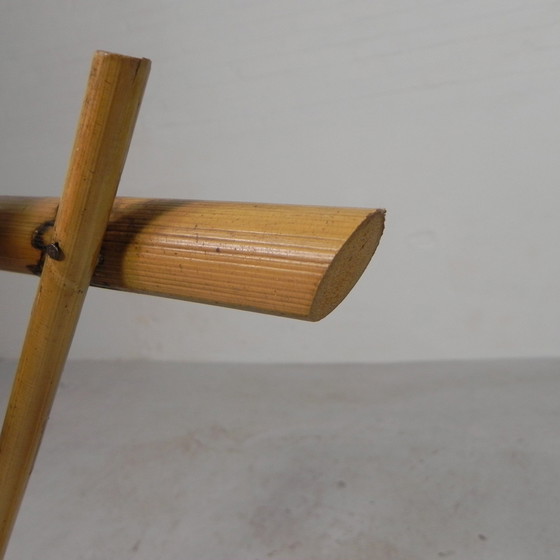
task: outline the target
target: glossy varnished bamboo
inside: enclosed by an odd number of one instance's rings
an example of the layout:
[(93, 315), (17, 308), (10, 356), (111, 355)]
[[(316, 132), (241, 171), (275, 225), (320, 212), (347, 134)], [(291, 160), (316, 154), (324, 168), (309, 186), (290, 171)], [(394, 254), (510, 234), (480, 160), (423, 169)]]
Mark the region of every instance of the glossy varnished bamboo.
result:
[(89, 285), (126, 156), (149, 71), (150, 61), (98, 51), (94, 57), (64, 188), (43, 265), (43, 270), (22, 351), (0, 439), (0, 557), (3, 557), (37, 452), (87, 289)]
[[(334, 309), (353, 287), (374, 253), (383, 229), (384, 211), (350, 208), (153, 199), (117, 198), (105, 233), (99, 261), (92, 278), (93, 285), (115, 289), (214, 304), (309, 320), (318, 320)], [(51, 242), (52, 230), (49, 224), (56, 212), (58, 200), (52, 198), (0, 197), (0, 269), (39, 273), (44, 259), (44, 247)]]

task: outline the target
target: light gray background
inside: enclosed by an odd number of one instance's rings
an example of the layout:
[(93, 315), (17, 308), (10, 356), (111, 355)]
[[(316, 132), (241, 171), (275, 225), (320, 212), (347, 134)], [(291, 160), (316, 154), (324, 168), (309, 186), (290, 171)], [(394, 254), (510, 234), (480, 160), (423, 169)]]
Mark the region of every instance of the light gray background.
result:
[[(0, 162), (2, 194), (58, 195), (63, 181), (92, 52), (100, 48), (153, 59), (153, 69), (119, 193), (130, 195), (383, 207), (388, 209), (387, 230), (374, 261), (351, 295), (333, 315), (320, 324), (310, 324), (154, 298), (91, 289), (72, 350), (72, 358), (100, 358), (255, 362), (380, 361), (558, 355), (559, 269), (558, 233), (560, 118), (560, 3), (542, 0), (417, 1), (221, 0), (22, 1), (3, 0), (0, 5)], [(1, 357), (17, 357), (36, 285), (34, 278), (0, 272)]]
[[(5, 560), (457, 560), (555, 560), (560, 557), (559, 425), (560, 359), (367, 365), (201, 364), (107, 361), (70, 362), (67, 366)], [(0, 360), (0, 406), (8, 388), (14, 363)]]
[[(541, 0), (416, 1), (222, 0), (0, 1), (0, 194), (59, 195), (93, 50), (105, 49), (153, 59), (152, 74), (119, 192), (126, 195), (387, 207), (387, 230), (370, 268), (341, 307), (321, 323), (311, 324), (169, 300), (91, 289), (8, 553), (9, 558), (137, 559), (418, 560), (422, 559), (545, 560), (559, 557), (559, 370), (560, 267), (557, 219), (560, 137), (560, 3)], [(4, 409), (37, 282), (35, 278), (0, 272), (0, 409)]]

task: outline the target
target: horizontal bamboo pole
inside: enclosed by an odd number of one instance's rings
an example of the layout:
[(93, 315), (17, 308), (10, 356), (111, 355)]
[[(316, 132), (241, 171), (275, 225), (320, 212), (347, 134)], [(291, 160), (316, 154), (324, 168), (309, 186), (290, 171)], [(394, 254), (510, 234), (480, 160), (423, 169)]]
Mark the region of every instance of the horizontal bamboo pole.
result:
[[(93, 276), (92, 285), (114, 289), (219, 305), (315, 321), (325, 316), (343, 300), (361, 275), (374, 253), (383, 230), (384, 211), (369, 209), (157, 199), (116, 198), (101, 249), (101, 256)], [(52, 231), (50, 224), (56, 213), (58, 200), (54, 198), (0, 197), (0, 269), (39, 274)]]

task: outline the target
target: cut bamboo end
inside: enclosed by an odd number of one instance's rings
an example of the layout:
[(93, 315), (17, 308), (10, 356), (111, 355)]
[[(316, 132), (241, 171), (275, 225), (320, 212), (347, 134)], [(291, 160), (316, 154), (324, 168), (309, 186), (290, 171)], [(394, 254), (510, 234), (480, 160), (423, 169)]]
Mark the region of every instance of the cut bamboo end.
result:
[(348, 238), (334, 256), (317, 289), (311, 304), (308, 319), (312, 321), (318, 321), (333, 311), (346, 297), (355, 285), (367, 267), (377, 248), (384, 228), (385, 210), (375, 210), (369, 214)]
[[(323, 318), (343, 300), (358, 280), (375, 252), (383, 230), (385, 211), (366, 209), (161, 199), (116, 198), (101, 249), (101, 258), (93, 274), (92, 285), (119, 290), (161, 296), (313, 321)], [(53, 198), (0, 197), (0, 269), (21, 272), (39, 272), (44, 254), (39, 248), (47, 242), (51, 233), (49, 225), (56, 212), (58, 200)]]

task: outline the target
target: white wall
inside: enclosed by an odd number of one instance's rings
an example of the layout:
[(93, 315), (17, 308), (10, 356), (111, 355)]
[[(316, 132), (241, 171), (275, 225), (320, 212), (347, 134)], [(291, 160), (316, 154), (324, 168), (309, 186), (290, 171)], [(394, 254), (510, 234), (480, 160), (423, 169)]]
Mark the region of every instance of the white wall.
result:
[[(59, 195), (93, 50), (100, 48), (153, 59), (152, 73), (119, 193), (128, 195), (387, 207), (387, 231), (368, 271), (342, 306), (321, 323), (311, 324), (217, 308), (91, 289), (72, 350), (72, 357), (258, 361), (363, 361), (544, 355), (559, 355), (560, 279), (558, 204), (560, 137), (560, 3), (541, 0), (477, 0), (471, 1), (399, 0), (371, 1), (345, 0), (148, 0), (44, 1), (3, 0), (0, 19), (0, 150), (1, 194)], [(0, 273), (0, 357), (18, 355), (37, 279), (5, 272)]]

